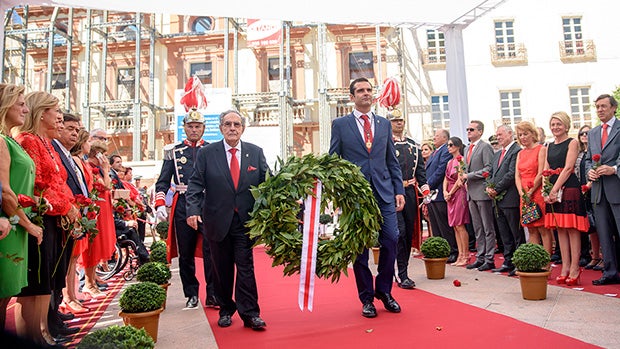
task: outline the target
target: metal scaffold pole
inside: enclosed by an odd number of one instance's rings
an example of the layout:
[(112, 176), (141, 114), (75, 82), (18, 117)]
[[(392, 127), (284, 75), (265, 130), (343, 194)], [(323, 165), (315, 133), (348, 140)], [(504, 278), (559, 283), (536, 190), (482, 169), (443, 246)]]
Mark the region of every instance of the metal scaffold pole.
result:
[(327, 37), (325, 24), (319, 24), (318, 27), (318, 39), (317, 37), (319, 72), (318, 90), (319, 108), (319, 149), (321, 154), (329, 152), (329, 145), (331, 134), (331, 121), (330, 108), (328, 103), (327, 88), (327, 74), (326, 69), (327, 65), (326, 60), (327, 60), (325, 50)]
[(141, 45), (142, 14), (138, 12), (136, 15), (136, 24), (135, 63), (134, 81), (133, 122), (133, 131), (132, 154), (132, 161), (142, 161), (141, 152), (141, 114), (140, 91), (140, 83)]

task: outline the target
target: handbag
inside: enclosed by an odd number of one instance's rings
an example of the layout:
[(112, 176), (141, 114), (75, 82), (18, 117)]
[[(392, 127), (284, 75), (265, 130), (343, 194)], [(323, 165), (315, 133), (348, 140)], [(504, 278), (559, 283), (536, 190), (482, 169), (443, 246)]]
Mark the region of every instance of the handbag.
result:
[(542, 217), (542, 211), (538, 204), (533, 201), (529, 200), (523, 203), (522, 210), (521, 221), (523, 225), (529, 224), (538, 220)]

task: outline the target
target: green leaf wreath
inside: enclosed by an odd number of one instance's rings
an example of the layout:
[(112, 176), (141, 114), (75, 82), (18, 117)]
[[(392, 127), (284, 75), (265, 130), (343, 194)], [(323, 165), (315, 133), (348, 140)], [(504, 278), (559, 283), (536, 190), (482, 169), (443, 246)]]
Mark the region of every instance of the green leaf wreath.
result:
[(348, 265), (366, 248), (372, 247), (380, 227), (381, 214), (369, 184), (357, 166), (335, 155), (326, 155), (317, 156), (310, 154), (302, 157), (290, 157), (285, 164), (281, 159), (278, 160), (280, 169), (275, 176), (269, 177), (260, 185), (251, 189), (255, 202), (252, 218), (247, 224), (251, 238), (256, 238), (256, 245), (263, 244), (267, 246), (267, 254), (273, 258), (272, 266), (284, 265), (284, 276), (299, 273), (302, 250), (302, 234), (298, 229), (299, 222), (297, 216), (301, 208), (299, 202), (312, 194), (315, 178), (321, 179), (323, 185), (321, 208), (321, 213), (330, 200), (335, 208), (340, 208), (342, 212), (332, 239), (319, 241), (317, 249), (316, 275), (321, 278), (331, 278), (332, 283), (338, 280), (342, 272), (347, 275)]

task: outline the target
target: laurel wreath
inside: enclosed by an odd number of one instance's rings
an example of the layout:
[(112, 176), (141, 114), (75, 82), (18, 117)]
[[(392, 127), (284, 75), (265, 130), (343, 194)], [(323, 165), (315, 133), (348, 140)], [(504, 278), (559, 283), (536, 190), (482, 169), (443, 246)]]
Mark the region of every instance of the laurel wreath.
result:
[(316, 156), (311, 154), (300, 157), (290, 157), (286, 163), (278, 159), (280, 169), (275, 176), (269, 177), (257, 187), (250, 189), (256, 201), (248, 224), (250, 237), (256, 239), (255, 245), (263, 244), (267, 246), (267, 254), (273, 258), (272, 266), (284, 265), (283, 273), (287, 276), (300, 272), (303, 236), (298, 227), (299, 221), (297, 217), (301, 207), (299, 202), (311, 194), (317, 177), (323, 183), (321, 209), (322, 213), (330, 200), (334, 207), (341, 208), (341, 214), (332, 239), (319, 241), (317, 249), (316, 275), (321, 278), (329, 279), (333, 282), (338, 281), (342, 273), (347, 274), (348, 265), (366, 248), (372, 247), (376, 240), (376, 235), (380, 228), (381, 215), (369, 184), (357, 166), (335, 155), (326, 155)]

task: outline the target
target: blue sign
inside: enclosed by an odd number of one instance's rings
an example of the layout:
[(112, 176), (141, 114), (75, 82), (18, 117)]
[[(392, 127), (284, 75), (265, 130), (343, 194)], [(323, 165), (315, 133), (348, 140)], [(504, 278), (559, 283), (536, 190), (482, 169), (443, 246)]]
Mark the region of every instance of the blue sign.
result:
[[(202, 139), (209, 143), (220, 141), (223, 137), (219, 129), (219, 114), (204, 114), (205, 124), (205, 131)], [(186, 136), (183, 125), (183, 120), (186, 115), (177, 115), (177, 132), (175, 132), (176, 137), (174, 142), (180, 142), (186, 138)]]

